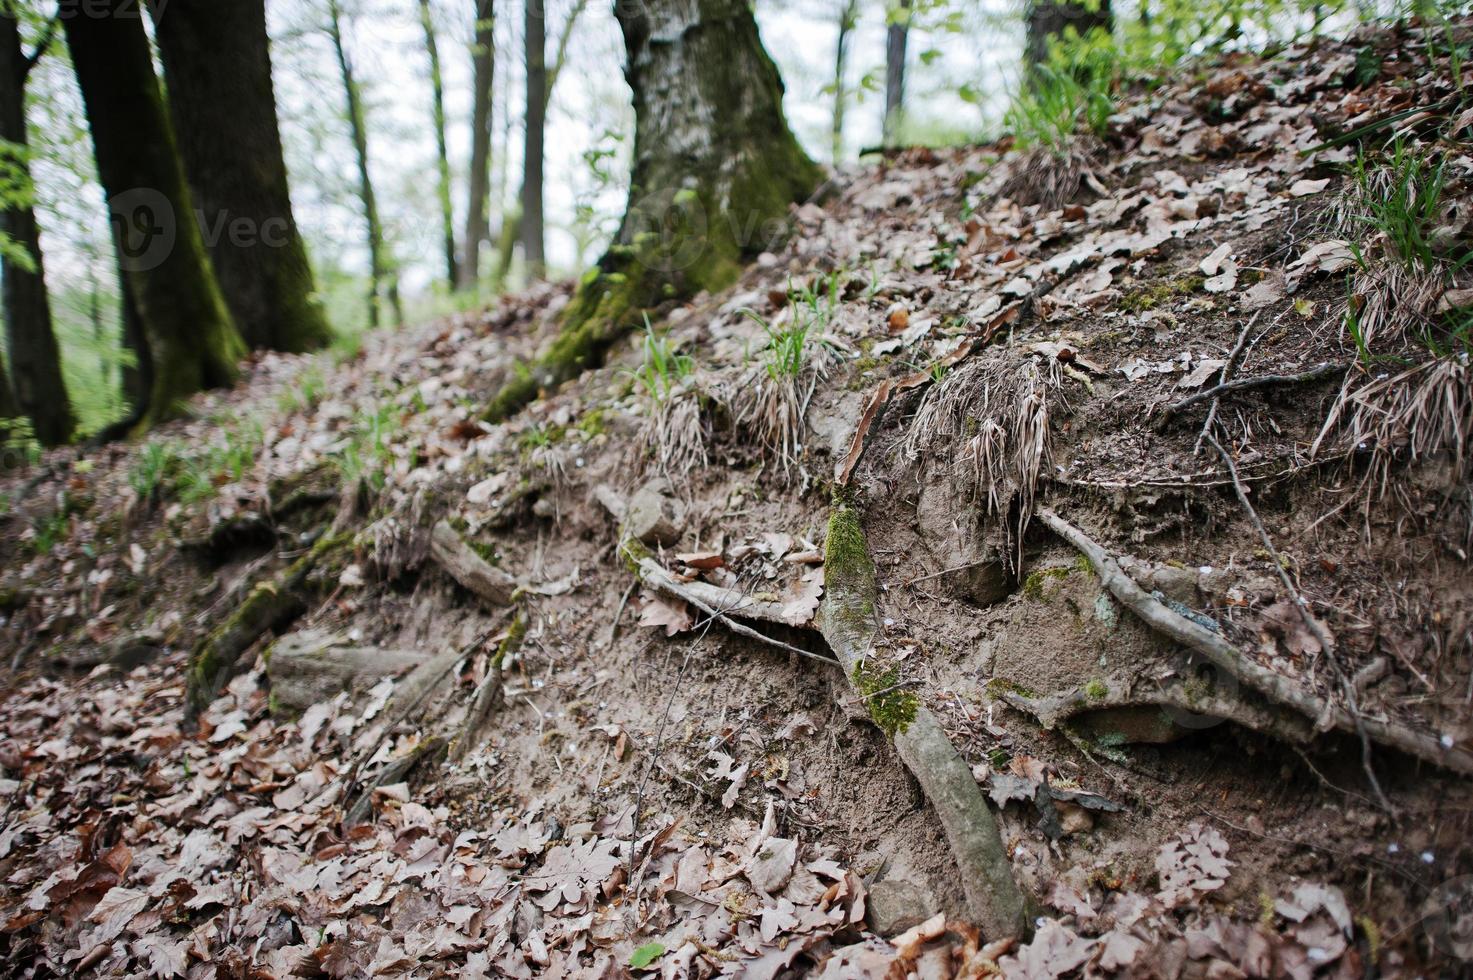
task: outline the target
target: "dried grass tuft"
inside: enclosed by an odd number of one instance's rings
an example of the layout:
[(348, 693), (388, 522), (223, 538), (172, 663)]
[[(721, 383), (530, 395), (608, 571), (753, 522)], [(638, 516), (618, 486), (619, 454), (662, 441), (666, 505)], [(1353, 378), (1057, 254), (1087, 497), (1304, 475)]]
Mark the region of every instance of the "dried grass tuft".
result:
[(1013, 172), (1001, 188), (1001, 194), (1024, 206), (1037, 204), (1048, 210), (1056, 210), (1074, 201), (1085, 182), (1098, 183), (1095, 171), (1104, 159), (1104, 144), (1093, 136), (1075, 135), (1060, 146), (1037, 146), (1025, 152), (1013, 165)]
[(942, 451), (960, 442), (965, 449), (954, 457), (953, 468), (974, 501), (981, 503), (987, 516), (1007, 520), (1011, 562), (1021, 568), (1021, 544), (1032, 515), (1041, 471), (1051, 460), (1050, 419), (1060, 390), (1061, 374), (1055, 361), (1044, 368), (1032, 357), (1020, 363), (1003, 358), (975, 360), (956, 369), (925, 394), (900, 450), (913, 461), (924, 453)]

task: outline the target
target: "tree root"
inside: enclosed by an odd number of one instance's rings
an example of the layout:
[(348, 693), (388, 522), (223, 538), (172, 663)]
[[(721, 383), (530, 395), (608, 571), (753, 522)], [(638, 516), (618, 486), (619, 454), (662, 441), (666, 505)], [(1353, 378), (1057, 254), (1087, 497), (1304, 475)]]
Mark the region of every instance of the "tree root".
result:
[(344, 820), (346, 827), (364, 823), (372, 813), (372, 797), (375, 789), (404, 781), (425, 762), (432, 762), (443, 757), (446, 747), (445, 741), (437, 736), (431, 736), (424, 739), (406, 755), (387, 764), (364, 789), (347, 811)]
[(1391, 720), (1359, 716), (1270, 669), (1254, 662), (1220, 635), (1184, 617), (1151, 596), (1131, 579), (1108, 553), (1081, 530), (1048, 509), (1039, 510), (1037, 517), (1087, 558), (1110, 592), (1150, 627), (1201, 655), (1210, 663), (1276, 704), (1285, 706), (1312, 720), (1316, 731), (1335, 729), (1356, 736), (1363, 731), (1372, 741), (1461, 774), (1473, 774), (1473, 753), (1457, 747), (1444, 747), (1439, 738)]
[(299, 616), (306, 607), (301, 594), (310, 574), (335, 553), (351, 546), (352, 537), (329, 535), (319, 540), (310, 550), (273, 581), (258, 583), (240, 606), (198, 646), (191, 657), (188, 675), (187, 705), (190, 718), (195, 717), (206, 708), (236, 669), (240, 656), (267, 632), (277, 629)]
[(513, 619), (504, 638), (499, 645), (488, 666), (488, 673), (473, 695), (472, 702), (459, 733), (450, 746), (449, 757), (451, 762), (458, 763), (482, 741), (494, 711), (504, 702), (503, 669), (506, 659), (517, 652), (526, 634), (527, 624), (525, 617), (519, 612)]
[(448, 522), (442, 520), (434, 526), (430, 540), (430, 555), (453, 578), (465, 588), (495, 606), (510, 606), (519, 588), (517, 581), (503, 571), (489, 564), (467, 544)]
[(869, 702), (871, 713), (891, 734), (899, 756), (918, 782), (941, 822), (958, 868), (972, 916), (990, 939), (1022, 936), (1028, 923), (1025, 900), (1014, 879), (998, 825), (965, 761), (960, 757), (932, 713), (915, 698), (891, 695), (885, 709), (902, 708), (904, 716), (880, 708), (880, 699), (866, 691), (862, 680), (876, 631), (876, 574), (857, 516), (846, 506), (838, 505), (832, 514), (825, 546), (826, 592), (820, 612), (820, 628), (861, 698)]

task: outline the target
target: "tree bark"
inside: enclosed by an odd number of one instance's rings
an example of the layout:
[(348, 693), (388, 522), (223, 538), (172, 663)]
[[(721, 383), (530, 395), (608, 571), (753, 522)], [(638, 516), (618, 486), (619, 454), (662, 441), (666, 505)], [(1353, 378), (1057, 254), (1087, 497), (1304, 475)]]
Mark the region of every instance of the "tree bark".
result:
[(358, 191), (366, 227), (366, 240), (370, 263), (368, 306), (369, 326), (376, 329), (382, 322), (381, 292), (386, 288), (395, 322), (402, 321), (402, 311), (399, 306), (397, 282), (388, 262), (382, 226), (370, 173), (369, 151), (365, 116), (360, 89), (342, 33), (342, 11), (338, 0), (328, 0), (329, 21), (328, 31), (344, 87), (346, 110), (358, 173)]
[(108, 198), (115, 241), (148, 353), (151, 383), (139, 426), (147, 427), (176, 413), (184, 400), (199, 390), (233, 383), (246, 347), (230, 316), (207, 255), (153, 63), (139, 8), (130, 0), (94, 0), (106, 7), (106, 15), (64, 17), (67, 38), (92, 134), (100, 181)]
[(848, 95), (846, 84), (850, 36), (857, 25), (859, 13), (859, 0), (842, 0), (843, 4), (840, 10), (836, 45), (833, 104), (831, 135), (831, 160), (836, 164), (842, 159), (844, 152), (844, 126)]
[(545, 48), (545, 8), (536, 0), (525, 2), (524, 38), (525, 44), (526, 90), (525, 150), (521, 200), (521, 241), (529, 279), (541, 279), (545, 274), (545, 253), (544, 182), (545, 130), (547, 103), (547, 72)]
[(3, 423), (7, 420), (18, 418), (21, 413), (10, 386), (6, 365), (0, 360), (0, 432), (3, 432)]
[(33, 189), (28, 156), (28, 136), (25, 115), (25, 93), (27, 77), (35, 61), (24, 53), (17, 17), (8, 11), (0, 12), (0, 137), (14, 147), (6, 150), (17, 197), (7, 202), (0, 228), (10, 239), (10, 247), (29, 257), (24, 262), (7, 250), (3, 259), (3, 295), (12, 395), (17, 408), (31, 420), (34, 436), (46, 447), (68, 442), (76, 427), (63, 379), (59, 349), (55, 336), (45, 281), (39, 230), (32, 202)]
[(317, 300), (307, 252), (294, 219), (276, 109), (264, 0), (150, 0), (167, 86), (167, 95), (191, 192), (225, 302), (249, 347), (294, 352), (322, 348), (332, 339), (323, 307)]
[(890, 21), (887, 31), (886, 59), (885, 114), (883, 124), (882, 144), (887, 148), (895, 145), (903, 119), (904, 107), (904, 92), (911, 0), (899, 0), (890, 13)]
[(472, 48), (473, 104), (471, 118), (472, 142), (468, 199), (463, 254), (458, 286), (462, 289), (473, 289), (479, 284), (481, 247), (488, 236), (487, 208), (489, 195), (495, 64), (494, 0), (476, 0), (475, 39)]
[(429, 63), (433, 100), (433, 121), (436, 135), (438, 162), (438, 192), (442, 221), (444, 255), (446, 266), (448, 288), (453, 291), (460, 281), (456, 248), (453, 207), (451, 193), (451, 171), (448, 153), (443, 79), (432, 9), (431, 0), (420, 0), (420, 12)]
[(1026, 37), (1025, 58), (1031, 67), (1047, 62), (1050, 44), (1056, 39), (1062, 37), (1071, 26), (1081, 38), (1096, 27), (1109, 32), (1113, 24), (1109, 0), (1099, 0), (1097, 5), (1074, 2), (1053, 2), (1049, 0), (1030, 0), (1026, 10)]
[(515, 376), (495, 398), (485, 414), (492, 419), (505, 418), (536, 397), (539, 390), (566, 381), (599, 362), (612, 344), (659, 303), (724, 288), (736, 280), (747, 259), (774, 246), (786, 230), (788, 207), (807, 198), (821, 178), (821, 170), (806, 156), (789, 129), (782, 108), (783, 85), (777, 69), (762, 46), (755, 19), (746, 0), (647, 0), (616, 7), (627, 50), (626, 76), (632, 90), (636, 119), (634, 161), (628, 205), (615, 241), (570, 302), (559, 336), (544, 357)]

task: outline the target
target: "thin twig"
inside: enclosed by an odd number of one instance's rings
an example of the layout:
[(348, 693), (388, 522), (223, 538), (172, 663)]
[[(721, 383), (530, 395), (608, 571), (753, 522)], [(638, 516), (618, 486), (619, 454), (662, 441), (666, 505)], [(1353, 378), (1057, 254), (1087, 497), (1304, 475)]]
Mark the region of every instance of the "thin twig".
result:
[(1186, 397), (1163, 408), (1163, 417), (1168, 418), (1197, 403), (1229, 392), (1274, 385), (1300, 383), (1324, 377), (1345, 369), (1344, 363), (1326, 362), (1305, 371), (1290, 375), (1263, 375), (1224, 382), (1204, 391)]
[(608, 642), (611, 647), (615, 641), (619, 625), (624, 611), (635, 588), (639, 584), (637, 579), (629, 585), (626, 589), (617, 608), (615, 616), (611, 624)]
[(1266, 529), (1249, 500), (1237, 472), (1235, 461), (1214, 435), (1208, 432), (1206, 438), (1222, 457), (1229, 469), (1236, 494), (1268, 553), (1275, 569), (1305, 625), (1324, 653), (1340, 685), (1362, 749), (1362, 763), (1371, 786), (1380, 804), (1389, 812), (1395, 812), (1395, 808), (1385, 794), (1374, 771), (1371, 750), (1371, 739), (1365, 727), (1353, 687), (1349, 682), (1331, 648), (1331, 641), (1319, 623), (1309, 611), (1307, 604), (1289, 577), (1279, 553)]
[[(1230, 380), (1246, 350), (1249, 336), (1261, 312), (1257, 310), (1246, 324), (1235, 346), (1231, 352), (1219, 375), (1219, 383), (1226, 383)], [(1216, 420), (1220, 404), (1220, 397), (1214, 397), (1204, 424), (1193, 449), (1193, 456), (1198, 455), (1206, 433), (1211, 430)]]

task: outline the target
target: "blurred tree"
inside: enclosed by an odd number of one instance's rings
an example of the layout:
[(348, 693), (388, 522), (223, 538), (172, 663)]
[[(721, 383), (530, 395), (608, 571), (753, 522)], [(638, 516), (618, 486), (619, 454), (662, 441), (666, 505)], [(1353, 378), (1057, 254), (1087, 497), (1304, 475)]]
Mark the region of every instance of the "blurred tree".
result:
[(539, 280), (545, 273), (544, 162), (548, 83), (545, 47), (545, 12), (543, 0), (524, 0), (524, 40), (526, 79), (526, 110), (523, 179), (521, 197), (521, 239), (528, 278)]
[(331, 340), (331, 331), (315, 290), (311, 267), (292, 210), (273, 87), (264, 0), (149, 0), (167, 85), (166, 92), (194, 202), (201, 212), (207, 245), (224, 298), (244, 338), (250, 347), (296, 352), (320, 348)]
[(560, 334), (545, 356), (525, 370), (517, 371), (487, 409), (489, 419), (507, 418), (538, 394), (599, 362), (613, 343), (662, 302), (725, 288), (736, 280), (748, 258), (773, 246), (785, 229), (789, 206), (809, 197), (822, 173), (798, 145), (782, 111), (783, 80), (763, 47), (748, 0), (645, 0), (615, 7), (626, 46), (626, 76), (633, 94), (636, 128), (632, 180), (621, 229), (596, 269), (584, 278), (566, 312)]
[(50, 43), (57, 24), (49, 22), (35, 51), (27, 56), (22, 43), (19, 12), (9, 0), (0, 7), (0, 142), (0, 162), (4, 168), (3, 219), (0, 224), (4, 239), (0, 254), (4, 282), (3, 297), (11, 382), (4, 393), (31, 422), (37, 440), (48, 447), (62, 444), (70, 440), (76, 425), (64, 383), (46, 286), (30, 169), (30, 153), (25, 114), (26, 85), (29, 74)]
[(364, 216), (370, 271), (368, 306), (369, 327), (376, 328), (382, 323), (381, 293), (387, 294), (394, 324), (403, 323), (403, 313), (396, 274), (389, 259), (370, 170), (367, 128), (361, 90), (346, 46), (343, 31), (343, 12), (338, 0), (328, 0), (328, 33), (340, 73), (345, 95), (345, 106), (358, 173), (358, 193)]
[(1110, 0), (1083, 0), (1077, 3), (1066, 0), (1029, 0), (1026, 10), (1026, 36), (1025, 59), (1030, 66), (1040, 65), (1047, 61), (1051, 42), (1055, 39), (1064, 37), (1067, 30), (1072, 27), (1081, 38), (1097, 27), (1109, 33), (1113, 25)]
[(840, 0), (837, 38), (836, 42), (831, 135), (831, 159), (836, 164), (842, 159), (844, 151), (844, 123), (848, 94), (846, 82), (850, 38), (857, 24), (859, 15), (859, 0)]
[(153, 62), (139, 7), (133, 0), (92, 0), (87, 15), (62, 18), (92, 137), (99, 176), (106, 195), (127, 289), (131, 293), (151, 372), (146, 404), (133, 407), (144, 428), (177, 412), (182, 401), (196, 391), (233, 382), (246, 347), (232, 321), (209, 262)]
[(474, 40), (471, 48), (473, 99), (471, 118), (472, 144), (463, 257), (458, 285), (463, 289), (472, 289), (478, 284), (480, 275), (480, 254), (488, 233), (487, 209), (489, 196), (495, 62), (494, 0), (475, 0)]
[(887, 12), (885, 107), (882, 134), (882, 142), (885, 147), (895, 146), (903, 119), (905, 79), (912, 0), (895, 0), (890, 5)]
[(419, 0), (420, 14), (429, 64), (433, 103), (432, 117), (436, 136), (438, 171), (438, 195), (442, 221), (444, 257), (446, 265), (448, 289), (454, 290), (460, 282), (456, 250), (451, 183), (451, 171), (448, 153), (443, 80), (431, 0)]

